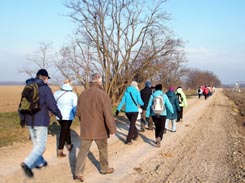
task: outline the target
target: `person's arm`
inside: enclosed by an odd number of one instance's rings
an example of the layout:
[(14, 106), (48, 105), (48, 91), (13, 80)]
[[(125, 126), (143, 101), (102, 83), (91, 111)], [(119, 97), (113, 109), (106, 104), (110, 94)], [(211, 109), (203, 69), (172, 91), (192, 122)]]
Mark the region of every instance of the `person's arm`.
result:
[(46, 100), (45, 102), (47, 106), (47, 109), (50, 111), (61, 120), (62, 120), (62, 115), (57, 105), (57, 103), (55, 99), (53, 94), (52, 93), (51, 89), (48, 86), (47, 88), (46, 92), (47, 90)]
[(165, 95), (162, 97), (164, 97), (165, 105), (169, 111), (173, 114), (174, 114), (173, 106), (172, 105), (167, 96), (168, 95), (163, 94)]
[(150, 116), (151, 108), (153, 99), (153, 95), (151, 95), (149, 100), (148, 105), (146, 109), (146, 117), (149, 118)]
[(111, 111), (112, 107), (111, 106), (111, 102), (108, 96), (106, 95), (104, 99), (103, 106), (103, 112), (105, 121), (106, 129), (110, 131), (108, 132), (112, 135), (116, 133), (116, 125), (113, 115)]

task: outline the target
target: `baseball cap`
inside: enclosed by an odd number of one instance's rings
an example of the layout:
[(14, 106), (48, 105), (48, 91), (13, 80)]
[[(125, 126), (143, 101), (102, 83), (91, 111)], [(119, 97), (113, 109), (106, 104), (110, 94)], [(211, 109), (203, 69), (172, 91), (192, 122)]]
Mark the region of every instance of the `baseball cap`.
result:
[(36, 76), (40, 75), (48, 77), (50, 79), (51, 79), (48, 74), (47, 70), (43, 69), (41, 69), (37, 72)]

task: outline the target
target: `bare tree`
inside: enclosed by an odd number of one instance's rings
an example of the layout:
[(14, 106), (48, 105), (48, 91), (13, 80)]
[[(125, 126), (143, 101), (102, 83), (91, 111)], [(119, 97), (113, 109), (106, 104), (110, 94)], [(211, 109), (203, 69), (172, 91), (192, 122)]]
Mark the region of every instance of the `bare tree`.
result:
[(26, 63), (19, 69), (20, 73), (24, 73), (31, 77), (35, 76), (35, 75), (37, 71), (38, 70), (42, 68), (48, 69), (49, 68), (53, 65), (54, 61), (54, 59), (52, 51), (52, 42), (47, 42), (41, 41), (39, 47), (36, 51), (34, 51), (33, 55), (28, 56), (27, 59)]
[[(166, 0), (158, 0), (150, 2), (146, 1), (130, 0), (95, 0), (91, 1), (85, 0), (70, 0), (65, 6), (72, 11), (68, 16), (77, 24), (76, 39), (73, 49), (68, 49), (71, 57), (63, 60), (59, 66), (66, 65), (67, 60), (70, 60), (69, 65), (69, 69), (73, 70), (73, 74), (78, 78), (80, 82), (86, 85), (88, 76), (94, 71), (104, 73), (105, 89), (112, 98), (114, 103), (122, 94), (126, 85), (134, 79), (141, 81), (148, 79), (157, 75), (166, 59), (173, 52), (181, 45), (181, 41), (172, 38), (172, 34), (164, 24), (169, 20), (169, 16), (162, 8)], [(65, 71), (65, 67), (60, 67), (60, 70)], [(81, 54), (76, 54), (78, 49)]]
[(163, 64), (163, 66), (160, 71), (159, 78), (160, 81), (163, 85), (166, 88), (172, 85), (173, 86), (175, 86), (182, 85), (184, 77), (185, 77), (188, 72), (188, 70), (185, 66), (184, 64), (187, 62), (184, 52), (180, 50), (177, 50), (177, 51), (169, 55), (169, 56)]

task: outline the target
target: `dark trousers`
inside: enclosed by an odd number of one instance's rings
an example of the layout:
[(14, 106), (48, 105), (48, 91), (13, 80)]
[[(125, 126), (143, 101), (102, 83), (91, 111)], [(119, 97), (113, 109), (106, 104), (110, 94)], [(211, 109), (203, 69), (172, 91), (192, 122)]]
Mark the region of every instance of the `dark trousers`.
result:
[(153, 124), (152, 119), (153, 118), (149, 117), (147, 122), (146, 117), (146, 110), (143, 110), (141, 116), (141, 130), (144, 130), (145, 128), (146, 123), (148, 123), (148, 127), (149, 129), (153, 129)]
[(71, 127), (72, 121), (73, 120), (60, 120), (58, 121), (61, 127), (60, 135), (59, 140), (59, 142), (58, 149), (61, 150), (64, 148), (65, 143), (67, 144), (71, 144), (70, 125)]
[(126, 115), (129, 120), (130, 124), (128, 133), (127, 140), (129, 142), (131, 142), (131, 140), (137, 138), (138, 134), (136, 126), (136, 122), (138, 114), (138, 112), (130, 112), (126, 113)]
[(155, 125), (155, 138), (160, 137), (161, 141), (165, 130), (165, 128), (166, 116), (158, 116), (154, 115), (156, 116), (152, 116), (153, 121)]
[(184, 107), (180, 106), (180, 111), (177, 112), (177, 122), (181, 121), (179, 120), (183, 118), (183, 108)]

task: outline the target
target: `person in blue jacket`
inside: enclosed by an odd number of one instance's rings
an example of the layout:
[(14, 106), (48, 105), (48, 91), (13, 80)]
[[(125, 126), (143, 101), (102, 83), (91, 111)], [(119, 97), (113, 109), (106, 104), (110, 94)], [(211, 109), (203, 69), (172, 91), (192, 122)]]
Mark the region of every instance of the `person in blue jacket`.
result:
[(131, 145), (132, 143), (132, 139), (135, 140), (137, 139), (138, 135), (137, 129), (136, 126), (136, 122), (138, 114), (138, 105), (143, 107), (144, 103), (141, 98), (139, 89), (138, 88), (138, 84), (136, 81), (132, 81), (130, 85), (130, 86), (127, 87), (125, 92), (117, 108), (116, 113), (116, 115), (117, 117), (121, 109), (124, 105), (125, 103), (125, 112), (128, 119), (129, 119), (130, 125), (127, 137), (125, 144)]
[[(174, 91), (174, 87), (172, 86), (170, 86), (168, 92), (166, 94), (168, 97), (170, 102), (171, 102), (174, 112), (174, 114), (172, 114), (167, 108), (167, 117), (165, 125), (165, 129), (168, 130), (170, 130), (172, 132), (176, 132), (176, 123), (178, 111), (180, 111), (179, 102), (176, 95)], [(169, 129), (169, 122), (171, 122), (171, 129)]]
[(33, 143), (33, 149), (21, 164), (21, 166), (26, 176), (30, 177), (34, 176), (32, 169), (35, 168), (41, 168), (48, 165), (44, 158), (43, 154), (45, 151), (48, 133), (48, 127), (50, 123), (50, 117), (49, 110), (56, 116), (62, 119), (62, 115), (58, 107), (50, 87), (49, 87), (47, 83), (50, 78), (47, 71), (45, 69), (41, 69), (36, 73), (36, 78), (27, 80), (27, 84), (34, 82), (38, 84), (39, 88), (39, 98), (40, 102), (41, 110), (34, 114), (33, 116), (29, 114), (23, 114), (19, 113), (21, 119), (23, 119), (29, 130), (30, 135)]
[[(146, 117), (148, 117), (152, 116), (153, 121), (155, 125), (155, 133), (156, 143), (157, 147), (160, 147), (163, 136), (165, 129), (165, 123), (167, 114), (166, 107), (173, 115), (174, 111), (172, 105), (169, 100), (167, 96), (162, 90), (162, 84), (158, 84), (155, 86), (155, 90), (154, 92), (151, 96), (149, 100), (149, 103), (146, 110)], [(165, 109), (160, 115), (154, 113), (151, 109), (152, 105), (153, 105), (154, 99), (156, 96), (160, 96), (161, 94), (163, 97), (164, 104), (166, 108)]]

